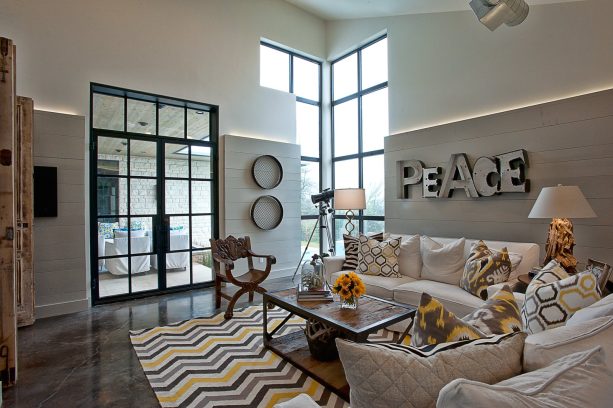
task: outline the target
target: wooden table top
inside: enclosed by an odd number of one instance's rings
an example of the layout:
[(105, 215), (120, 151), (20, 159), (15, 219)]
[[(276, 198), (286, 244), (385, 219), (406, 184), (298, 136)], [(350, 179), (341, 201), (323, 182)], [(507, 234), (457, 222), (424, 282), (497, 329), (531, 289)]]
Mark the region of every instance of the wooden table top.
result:
[(371, 296), (365, 295), (359, 298), (358, 308), (354, 310), (341, 309), (338, 298), (335, 294), (335, 302), (323, 301), (297, 301), (295, 288), (264, 293), (264, 302), (271, 301), (287, 310), (305, 318), (313, 318), (324, 322), (355, 334), (370, 333), (413, 316), (416, 308), (409, 305), (405, 305)]

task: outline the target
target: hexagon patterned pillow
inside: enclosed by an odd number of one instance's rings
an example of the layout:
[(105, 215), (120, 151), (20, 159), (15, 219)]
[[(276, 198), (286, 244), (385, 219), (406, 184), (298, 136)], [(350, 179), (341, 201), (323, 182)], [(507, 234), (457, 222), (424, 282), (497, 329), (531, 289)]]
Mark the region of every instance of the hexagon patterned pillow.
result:
[(537, 333), (549, 329), (564, 325), (569, 318), (577, 311), (594, 303), (602, 298), (598, 286), (598, 277), (590, 270), (569, 276), (567, 272), (561, 267), (557, 261), (551, 260), (534, 278), (528, 286), (522, 311), (522, 317), (524, 330), (529, 333)]
[(369, 275), (374, 275), (400, 278), (398, 259), (400, 254), (400, 248), (401, 238), (394, 238), (381, 242), (361, 234), (359, 237), (358, 260), (358, 265), (357, 272)]

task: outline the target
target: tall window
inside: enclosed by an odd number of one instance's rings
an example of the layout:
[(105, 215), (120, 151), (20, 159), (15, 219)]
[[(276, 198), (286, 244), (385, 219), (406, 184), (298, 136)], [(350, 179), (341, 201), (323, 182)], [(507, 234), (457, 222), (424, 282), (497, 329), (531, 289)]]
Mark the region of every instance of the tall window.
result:
[[(297, 142), (301, 147), (301, 212), (302, 250), (304, 250), (311, 231), (315, 224), (318, 216), (317, 208), (312, 204), (310, 197), (321, 190), (321, 79), (322, 65), (319, 61), (261, 41), (260, 50), (260, 85), (296, 94), (296, 128)], [(310, 244), (308, 253), (320, 252), (320, 234), (316, 232)]]
[[(383, 36), (347, 54), (332, 62), (332, 171), (334, 188), (365, 188), (367, 209), (359, 211), (353, 223), (359, 224), (359, 230), (367, 233), (383, 231), (384, 225), (384, 137), (389, 134), (388, 115), (387, 37)], [(337, 253), (343, 252), (342, 236), (344, 232), (345, 218), (344, 212), (337, 211), (335, 222), (335, 235)]]

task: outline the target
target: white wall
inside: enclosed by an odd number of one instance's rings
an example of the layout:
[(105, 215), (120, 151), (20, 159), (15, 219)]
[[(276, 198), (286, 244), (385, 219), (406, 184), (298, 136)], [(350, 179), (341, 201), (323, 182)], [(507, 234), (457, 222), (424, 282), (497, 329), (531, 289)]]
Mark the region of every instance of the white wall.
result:
[(545, 5), (531, 7), (529, 16), (521, 25), (514, 27), (503, 26), (493, 33), (480, 24), (472, 12), (455, 12), (327, 22), (327, 57), (334, 58), (353, 48), (360, 42), (387, 29), (389, 37), (389, 106), (390, 134), (540, 103), (613, 87), (613, 23), (613, 1), (583, 1), (570, 3)]
[(34, 98), (36, 108), (86, 115), (89, 109), (89, 85), (91, 81), (220, 105), (220, 134), (232, 133), (290, 142), (295, 142), (295, 108), (294, 95), (259, 87), (259, 40), (264, 37), (319, 57), (325, 54), (325, 27), (323, 21), (281, 0), (185, 0), (179, 1), (157, 0), (57, 0), (51, 1), (3, 0), (0, 10), (0, 34), (14, 40), (17, 45), (17, 93)]

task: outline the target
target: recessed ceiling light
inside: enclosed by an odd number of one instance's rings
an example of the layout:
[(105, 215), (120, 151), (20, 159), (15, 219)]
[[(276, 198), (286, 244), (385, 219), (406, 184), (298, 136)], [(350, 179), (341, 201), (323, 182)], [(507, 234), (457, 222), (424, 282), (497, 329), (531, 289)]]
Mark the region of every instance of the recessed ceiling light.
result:
[(204, 114), (204, 111), (196, 111), (195, 113), (200, 115)]

